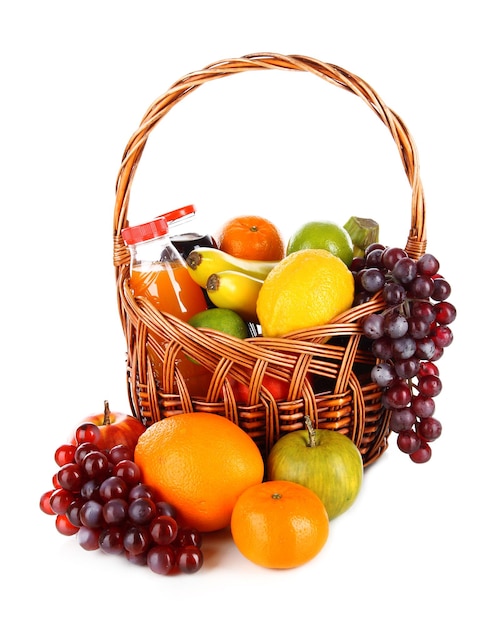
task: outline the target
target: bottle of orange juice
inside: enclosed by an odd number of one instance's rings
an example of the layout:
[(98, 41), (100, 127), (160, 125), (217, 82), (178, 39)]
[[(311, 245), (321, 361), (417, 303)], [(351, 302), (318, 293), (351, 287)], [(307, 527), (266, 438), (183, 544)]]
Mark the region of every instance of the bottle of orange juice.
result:
[[(123, 229), (122, 236), (129, 247), (131, 256), (130, 267), (130, 286), (135, 296), (145, 296), (159, 311), (169, 313), (185, 321), (189, 320), (194, 314), (207, 309), (207, 304), (201, 288), (190, 277), (185, 261), (173, 245), (168, 235), (168, 222), (161, 216), (150, 222)], [(192, 395), (205, 395), (209, 379), (209, 371), (186, 356), (181, 356), (175, 364), (185, 380)], [(152, 363), (158, 380), (162, 380), (162, 361)]]

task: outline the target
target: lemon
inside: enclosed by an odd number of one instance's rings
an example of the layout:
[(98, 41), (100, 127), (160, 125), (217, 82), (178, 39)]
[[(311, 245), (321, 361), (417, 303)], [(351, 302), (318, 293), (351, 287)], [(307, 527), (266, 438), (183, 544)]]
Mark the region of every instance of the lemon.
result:
[(246, 339), (249, 335), (248, 328), (246, 323), (238, 313), (230, 309), (220, 308), (211, 308), (196, 314), (189, 319), (189, 324), (197, 328), (207, 328), (217, 330), (241, 339)]
[(328, 251), (339, 258), (349, 267), (353, 259), (353, 244), (350, 236), (347, 230), (333, 222), (329, 221), (312, 221), (306, 223), (293, 233), (288, 241), (287, 248), (287, 255), (302, 249), (323, 249)]
[(350, 308), (354, 297), (354, 279), (352, 273), (341, 259), (326, 250), (318, 249), (304, 249), (292, 253), (279, 262), (268, 275), (260, 290), (257, 302), (257, 314), (264, 336), (280, 336), (296, 330), (326, 324), (334, 317)]

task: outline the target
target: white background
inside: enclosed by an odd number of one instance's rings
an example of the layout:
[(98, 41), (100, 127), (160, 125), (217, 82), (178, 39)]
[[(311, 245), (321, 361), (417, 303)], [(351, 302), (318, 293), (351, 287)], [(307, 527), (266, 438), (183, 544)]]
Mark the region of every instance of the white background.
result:
[[(480, 28), (475, 2), (418, 1), (271, 1), (85, 2), (26, 1), (3, 3), (0, 13), (1, 101), (2, 320), (1, 381), (3, 426), (1, 515), (2, 623), (21, 624), (33, 608), (37, 616), (73, 626), (88, 621), (123, 624), (166, 620), (182, 623), (304, 623), (436, 624), (456, 621), (467, 626), (480, 624), (480, 492), (479, 317), (474, 299), (479, 298), (480, 236), (474, 223), (480, 206)], [(125, 145), (151, 102), (181, 76), (223, 58), (264, 51), (306, 54), (341, 66), (363, 77), (404, 120), (418, 143), (427, 205), (429, 251), (436, 255), (453, 288), (451, 300), (458, 308), (454, 342), (439, 363), (444, 387), (435, 412), (445, 427), (429, 464), (418, 467), (397, 450), (394, 438), (384, 456), (366, 472), (362, 493), (350, 511), (332, 523), (328, 544), (314, 561), (293, 571), (266, 571), (243, 559), (224, 532), (205, 541), (205, 568), (195, 576), (159, 577), (116, 558), (85, 552), (55, 531), (52, 519), (39, 512), (38, 499), (49, 487), (55, 468), (52, 454), (79, 420), (101, 410), (106, 397), (114, 410), (128, 411), (124, 365), (124, 343), (116, 307), (111, 242), (115, 179)], [(246, 212), (260, 213), (276, 221), (285, 234), (307, 219), (331, 219), (343, 224), (352, 214), (378, 219), (383, 243), (403, 246), (409, 231), (410, 189), (389, 132), (360, 100), (314, 77), (282, 72), (259, 72), (207, 84), (173, 110), (151, 136), (134, 184), (129, 214), (133, 222), (193, 202), (206, 232), (215, 228), (223, 218)]]

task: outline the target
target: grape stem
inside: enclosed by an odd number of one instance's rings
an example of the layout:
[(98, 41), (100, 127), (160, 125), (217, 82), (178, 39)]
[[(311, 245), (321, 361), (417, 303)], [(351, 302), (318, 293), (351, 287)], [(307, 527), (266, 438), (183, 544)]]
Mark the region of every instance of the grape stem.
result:
[(111, 424), (110, 417), (110, 411), (109, 404), (107, 400), (105, 400), (104, 403), (104, 414), (103, 425), (109, 425)]
[(311, 419), (308, 414), (304, 416), (304, 417), (306, 428), (308, 432), (308, 447), (316, 447), (316, 443), (315, 430), (313, 427)]

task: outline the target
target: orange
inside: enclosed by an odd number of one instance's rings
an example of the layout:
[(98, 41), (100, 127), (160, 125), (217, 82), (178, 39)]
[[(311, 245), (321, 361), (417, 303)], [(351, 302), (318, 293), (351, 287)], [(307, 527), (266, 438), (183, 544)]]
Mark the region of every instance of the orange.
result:
[(203, 533), (228, 527), (235, 501), (245, 489), (262, 481), (264, 472), (264, 464), (260, 451), (249, 435), (238, 426), (226, 418), (214, 414), (199, 412), (173, 415), (151, 425), (139, 438), (134, 457), (142, 472), (142, 480), (157, 489), (159, 498), (173, 505), (184, 525), (194, 527)]
[(265, 261), (278, 261), (285, 256), (284, 244), (282, 236), (279, 230), (270, 220), (258, 216), (247, 215), (234, 218), (226, 222), (222, 227), (218, 235), (218, 248), (238, 258)]
[(275, 265), (266, 278), (259, 292), (256, 306), (258, 318), (262, 328), (263, 335), (272, 337), (279, 336), (302, 329), (326, 324), (352, 306), (354, 295), (354, 277), (343, 261), (326, 250), (318, 249), (303, 249), (292, 253)]
[(279, 569), (293, 568), (304, 564), (312, 559), (321, 551), (327, 540), (329, 532), (329, 519), (324, 505), (318, 496), (308, 488), (294, 482), (273, 480), (252, 486), (242, 493), (234, 506), (231, 522), (231, 530), (234, 542), (241, 553), (252, 562), (263, 567)]

